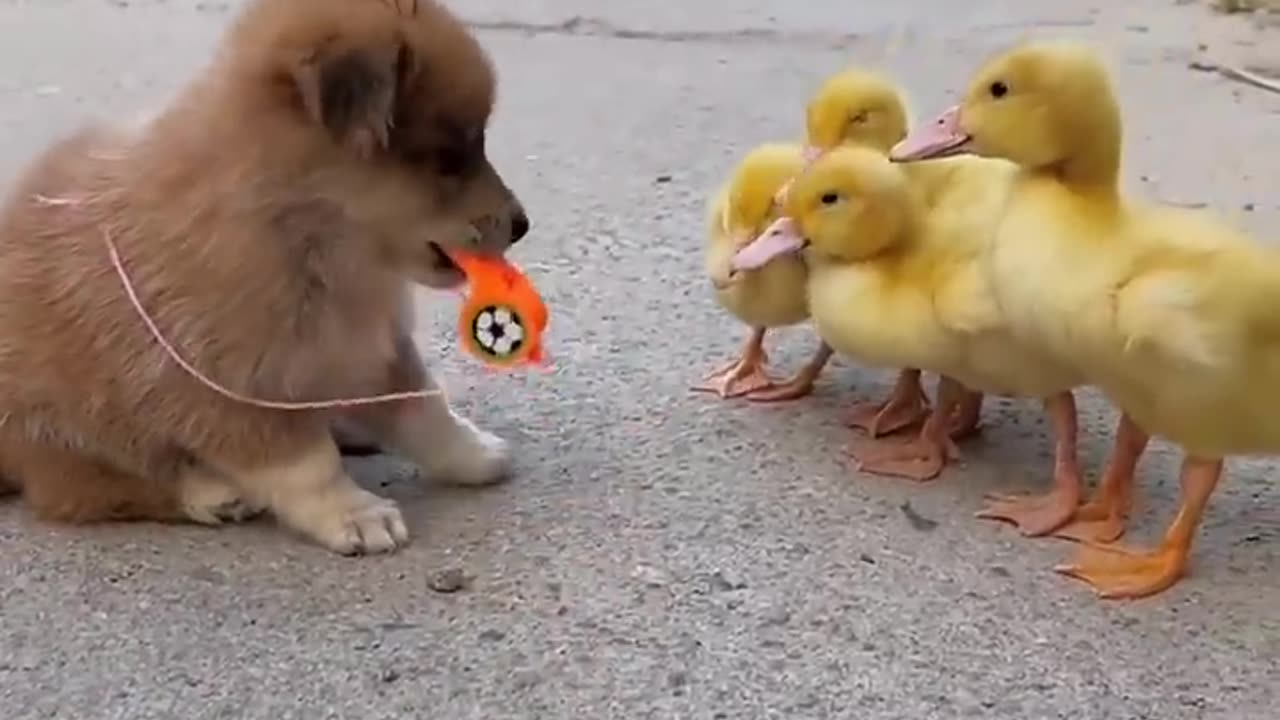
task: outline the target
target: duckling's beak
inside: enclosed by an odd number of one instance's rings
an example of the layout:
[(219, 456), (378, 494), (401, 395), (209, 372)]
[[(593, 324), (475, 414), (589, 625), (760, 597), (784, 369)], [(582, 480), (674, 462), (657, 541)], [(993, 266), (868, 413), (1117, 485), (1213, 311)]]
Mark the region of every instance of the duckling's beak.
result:
[(782, 217), (775, 221), (752, 242), (738, 251), (733, 258), (732, 266), (735, 271), (753, 270), (762, 267), (777, 257), (801, 252), (808, 243), (800, 233), (798, 225), (790, 217)]
[(960, 106), (952, 106), (931, 122), (920, 126), (892, 148), (888, 158), (894, 162), (906, 162), (939, 158), (967, 153), (972, 139), (960, 126)]

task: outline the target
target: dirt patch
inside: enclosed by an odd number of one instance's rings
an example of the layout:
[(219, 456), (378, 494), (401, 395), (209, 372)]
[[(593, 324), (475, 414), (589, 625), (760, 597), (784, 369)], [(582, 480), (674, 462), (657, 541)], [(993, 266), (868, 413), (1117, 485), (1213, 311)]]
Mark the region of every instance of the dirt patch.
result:
[(1261, 11), (1280, 12), (1280, 0), (1209, 0), (1214, 10), (1225, 13), (1232, 13)]

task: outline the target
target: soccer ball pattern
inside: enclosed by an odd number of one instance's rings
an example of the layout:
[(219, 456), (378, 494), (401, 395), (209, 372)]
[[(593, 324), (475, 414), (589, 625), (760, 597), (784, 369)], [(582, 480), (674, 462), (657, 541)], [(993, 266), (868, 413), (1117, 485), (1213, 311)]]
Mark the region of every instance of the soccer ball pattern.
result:
[(477, 346), (485, 353), (496, 358), (506, 358), (518, 352), (523, 344), (525, 333), (521, 318), (507, 306), (490, 305), (481, 309), (474, 317), (471, 327), (472, 335)]

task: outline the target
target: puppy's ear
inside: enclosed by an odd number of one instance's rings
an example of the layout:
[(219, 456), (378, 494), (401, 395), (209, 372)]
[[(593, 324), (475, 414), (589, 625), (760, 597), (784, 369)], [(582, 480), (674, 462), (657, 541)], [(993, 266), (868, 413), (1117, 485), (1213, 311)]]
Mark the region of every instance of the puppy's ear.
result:
[(350, 147), (361, 156), (367, 158), (388, 147), (390, 129), (393, 125), (402, 74), (408, 49), (400, 43), (388, 43), (384, 48), (349, 48), (321, 50), (296, 65), (293, 77), (306, 110), (311, 119), (328, 130), (338, 142)]

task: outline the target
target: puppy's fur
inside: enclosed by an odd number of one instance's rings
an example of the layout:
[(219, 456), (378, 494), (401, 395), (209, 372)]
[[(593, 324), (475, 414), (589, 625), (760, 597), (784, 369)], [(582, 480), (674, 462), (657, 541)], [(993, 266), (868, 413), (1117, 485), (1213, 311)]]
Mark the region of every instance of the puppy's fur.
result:
[[(317, 542), (342, 553), (389, 551), (407, 540), (407, 532), (397, 506), (358, 487), (344, 472), (330, 428), (337, 412), (269, 410), (223, 398), (188, 376), (159, 347), (131, 306), (109, 259), (103, 234), (115, 242), (143, 304), (180, 353), (208, 376), (236, 392), (269, 400), (313, 400), (435, 387), (409, 337), (408, 282), (448, 288), (464, 279), (439, 248), (501, 254), (529, 229), (524, 210), (485, 156), (485, 133), (495, 93), (495, 73), (477, 41), (452, 14), (427, 0), (254, 0), (233, 25), (213, 62), (164, 110), (138, 128), (91, 128), (53, 146), (27, 170), (0, 216), (0, 477), (46, 519), (76, 522), (103, 520), (189, 520), (214, 524), (264, 509)], [(452, 412), (442, 396), (368, 407), (345, 413), (381, 444), (418, 462), (428, 474), (465, 483), (497, 482), (509, 468), (505, 444)]]

